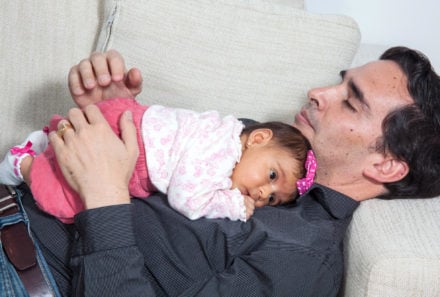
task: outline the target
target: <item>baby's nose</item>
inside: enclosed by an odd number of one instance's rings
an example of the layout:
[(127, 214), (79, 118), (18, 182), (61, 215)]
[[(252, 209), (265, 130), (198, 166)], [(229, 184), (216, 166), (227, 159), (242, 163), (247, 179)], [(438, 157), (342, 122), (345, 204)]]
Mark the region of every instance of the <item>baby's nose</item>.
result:
[(260, 187), (260, 190), (259, 201), (268, 201), (269, 198), (272, 194), (273, 190), (273, 186), (271, 184), (267, 184)]

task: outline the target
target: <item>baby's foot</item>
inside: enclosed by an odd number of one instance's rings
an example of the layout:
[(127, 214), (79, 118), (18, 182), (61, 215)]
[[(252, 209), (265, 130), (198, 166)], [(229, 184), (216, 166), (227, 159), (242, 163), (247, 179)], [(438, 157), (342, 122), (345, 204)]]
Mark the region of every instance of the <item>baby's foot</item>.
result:
[(21, 173), (20, 166), (23, 159), (28, 156), (34, 156), (39, 154), (45, 150), (48, 144), (48, 140), (47, 133), (42, 130), (32, 132), (22, 144), (11, 148), (3, 160), (0, 164), (0, 183), (8, 185), (20, 185), (23, 181), (23, 177)]

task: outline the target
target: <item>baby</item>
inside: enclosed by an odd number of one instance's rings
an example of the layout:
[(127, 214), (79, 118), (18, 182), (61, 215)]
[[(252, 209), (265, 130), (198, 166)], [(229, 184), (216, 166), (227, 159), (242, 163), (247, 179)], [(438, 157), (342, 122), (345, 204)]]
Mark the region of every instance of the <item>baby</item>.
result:
[[(151, 106), (140, 105), (135, 99), (117, 98), (103, 101), (97, 104), (116, 134), (120, 135), (118, 124), (119, 116), (126, 110), (131, 110), (136, 127), (140, 152), (134, 172), (129, 183), (130, 195), (137, 197), (147, 197), (155, 191), (166, 193), (171, 206), (190, 219), (205, 218), (226, 218), (244, 221), (248, 220), (254, 212), (254, 208), (269, 205), (277, 205), (294, 200), (299, 195), (306, 191), (313, 181), (315, 162), (307, 141), (298, 130), (290, 125), (278, 122), (270, 122), (244, 127), (241, 121), (231, 116), (222, 117), (215, 111), (200, 113), (188, 110), (155, 105)], [(23, 144), (12, 148), (0, 165), (0, 183), (17, 185), (24, 181), (30, 186), (36, 201), (41, 209), (55, 216), (65, 223), (72, 223), (74, 215), (83, 210), (84, 206), (79, 196), (70, 187), (65, 180), (57, 163), (54, 152), (47, 139), (47, 131), (36, 131), (31, 134)], [(65, 129), (72, 128), (59, 116), (54, 116), (50, 122), (50, 130)], [(305, 174), (305, 163), (307, 155), (310, 169), (307, 178), (303, 178)]]

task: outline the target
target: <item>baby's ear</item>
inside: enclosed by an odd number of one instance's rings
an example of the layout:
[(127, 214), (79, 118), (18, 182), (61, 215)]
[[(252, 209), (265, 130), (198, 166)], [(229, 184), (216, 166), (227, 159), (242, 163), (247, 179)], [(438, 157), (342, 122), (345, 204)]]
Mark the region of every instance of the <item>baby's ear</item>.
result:
[(377, 153), (373, 159), (374, 160), (364, 171), (364, 175), (375, 181), (379, 183), (388, 183), (395, 182), (401, 180), (408, 174), (409, 170), (409, 166), (405, 161), (399, 160), (394, 157), (390, 155), (385, 156), (381, 154)]
[(247, 147), (250, 147), (256, 145), (264, 145), (268, 143), (272, 138), (273, 137), (273, 133), (271, 129), (263, 128), (253, 130), (250, 134), (247, 141)]

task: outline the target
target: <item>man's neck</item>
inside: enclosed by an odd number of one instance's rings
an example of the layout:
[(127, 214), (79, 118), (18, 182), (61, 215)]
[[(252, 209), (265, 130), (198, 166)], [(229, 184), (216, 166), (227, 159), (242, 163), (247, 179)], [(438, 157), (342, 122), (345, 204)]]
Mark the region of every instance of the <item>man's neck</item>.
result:
[(356, 174), (349, 174), (349, 172), (345, 170), (344, 172), (326, 172), (323, 168), (319, 168), (316, 177), (315, 182), (328, 187), (334, 190), (346, 195), (359, 202), (377, 197), (385, 193), (386, 191), (385, 187), (381, 184), (374, 183), (361, 175), (360, 179)]

